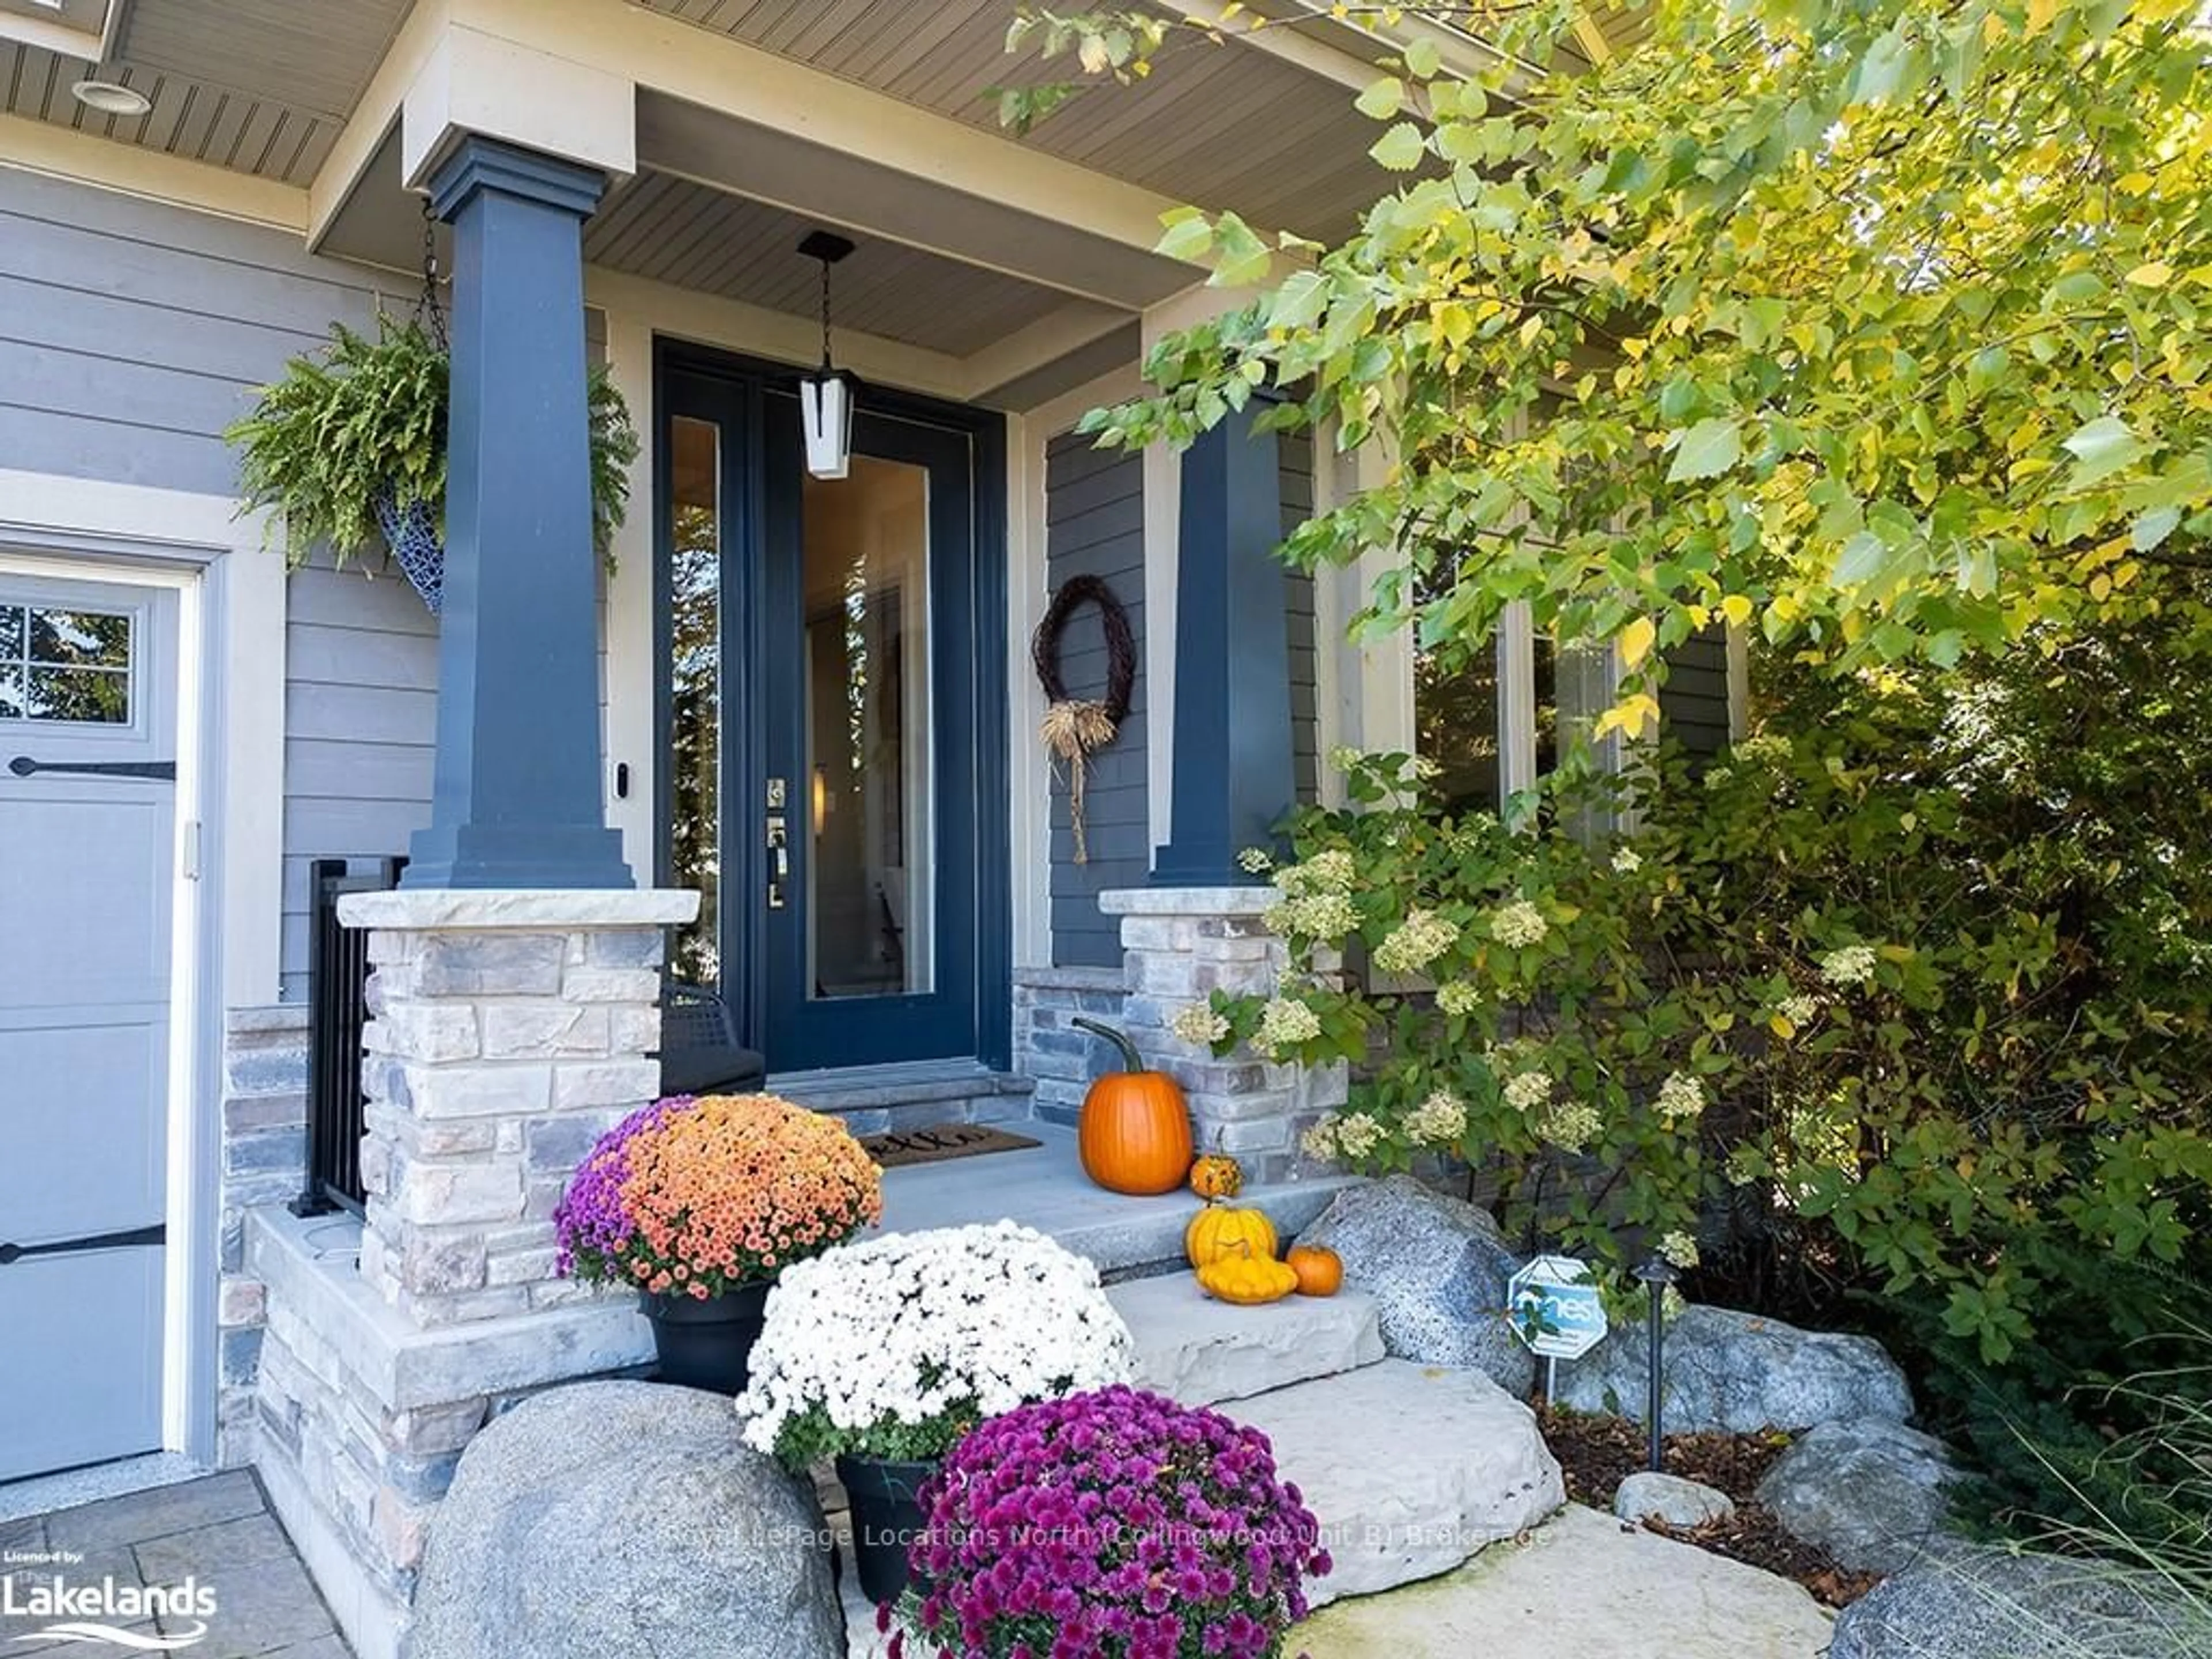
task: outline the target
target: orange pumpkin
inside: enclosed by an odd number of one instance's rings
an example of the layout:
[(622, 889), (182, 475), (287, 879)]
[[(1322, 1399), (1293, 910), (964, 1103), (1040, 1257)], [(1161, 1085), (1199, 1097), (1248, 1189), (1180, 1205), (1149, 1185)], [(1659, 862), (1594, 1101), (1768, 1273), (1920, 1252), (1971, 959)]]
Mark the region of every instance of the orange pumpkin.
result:
[(1296, 1289), (1300, 1295), (1325, 1297), (1335, 1295), (1341, 1289), (1344, 1267), (1337, 1253), (1323, 1246), (1294, 1245), (1285, 1255), (1285, 1262), (1296, 1274)]
[(1193, 1140), (1187, 1104), (1179, 1085), (1167, 1074), (1145, 1069), (1134, 1047), (1122, 1033), (1096, 1021), (1078, 1018), (1070, 1024), (1111, 1041), (1120, 1051), (1127, 1069), (1097, 1078), (1088, 1091), (1079, 1121), (1079, 1154), (1085, 1175), (1103, 1188), (1129, 1195), (1159, 1195), (1182, 1186), (1192, 1165)]
[(1210, 1201), (1234, 1198), (1241, 1192), (1243, 1179), (1241, 1166), (1236, 1159), (1224, 1154), (1212, 1153), (1199, 1157), (1191, 1167), (1188, 1185), (1193, 1193)]

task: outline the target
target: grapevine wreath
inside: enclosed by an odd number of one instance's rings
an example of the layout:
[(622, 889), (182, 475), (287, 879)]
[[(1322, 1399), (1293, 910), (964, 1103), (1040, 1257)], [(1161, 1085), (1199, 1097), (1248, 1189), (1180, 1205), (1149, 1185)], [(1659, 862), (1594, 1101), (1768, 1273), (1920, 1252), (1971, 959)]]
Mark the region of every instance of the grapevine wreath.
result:
[[(1107, 582), (1097, 575), (1073, 576), (1056, 590), (1032, 638), (1032, 660), (1049, 704), (1039, 732), (1049, 752), (1067, 763), (1075, 863), (1087, 864), (1087, 843), (1084, 809), (1088, 757), (1112, 742), (1131, 705), (1136, 667), (1135, 647), (1127, 613)], [(1058, 661), (1062, 635), (1079, 609), (1086, 603), (1097, 605), (1108, 653), (1107, 687), (1103, 700), (1070, 697)]]

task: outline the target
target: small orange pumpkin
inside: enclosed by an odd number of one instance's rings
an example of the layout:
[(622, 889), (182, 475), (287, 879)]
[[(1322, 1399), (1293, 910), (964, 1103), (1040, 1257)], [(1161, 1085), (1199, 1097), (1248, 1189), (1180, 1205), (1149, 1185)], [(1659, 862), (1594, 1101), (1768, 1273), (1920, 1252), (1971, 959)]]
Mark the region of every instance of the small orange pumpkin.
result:
[(1079, 1121), (1079, 1155), (1086, 1176), (1106, 1189), (1129, 1195), (1159, 1195), (1182, 1186), (1190, 1169), (1194, 1147), (1188, 1109), (1181, 1087), (1165, 1073), (1145, 1069), (1136, 1048), (1121, 1032), (1096, 1021), (1078, 1018), (1069, 1023), (1108, 1040), (1118, 1048), (1127, 1069), (1101, 1076), (1090, 1085)]
[(1300, 1295), (1322, 1297), (1334, 1296), (1340, 1289), (1343, 1282), (1343, 1263), (1335, 1251), (1322, 1246), (1294, 1245), (1285, 1255), (1285, 1262), (1296, 1274), (1296, 1289)]
[(1241, 1166), (1235, 1158), (1221, 1153), (1209, 1153), (1198, 1158), (1191, 1166), (1188, 1185), (1193, 1193), (1209, 1201), (1236, 1198), (1242, 1190), (1243, 1176)]
[(1185, 1237), (1186, 1255), (1194, 1268), (1201, 1268), (1230, 1255), (1249, 1255), (1256, 1258), (1273, 1259), (1277, 1247), (1277, 1236), (1272, 1223), (1263, 1211), (1210, 1203), (1200, 1209), (1187, 1226)]

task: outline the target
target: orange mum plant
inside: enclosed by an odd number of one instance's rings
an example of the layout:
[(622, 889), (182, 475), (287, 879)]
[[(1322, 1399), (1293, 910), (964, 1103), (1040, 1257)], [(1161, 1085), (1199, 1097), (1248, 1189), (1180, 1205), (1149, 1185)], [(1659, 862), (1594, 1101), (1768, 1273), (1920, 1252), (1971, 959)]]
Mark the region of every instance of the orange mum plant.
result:
[(842, 1122), (769, 1095), (675, 1097), (640, 1109), (600, 1139), (571, 1181), (556, 1212), (562, 1270), (588, 1280), (625, 1284), (642, 1291), (708, 1299), (744, 1284), (772, 1279), (786, 1266), (846, 1242), (881, 1218), (880, 1172)]

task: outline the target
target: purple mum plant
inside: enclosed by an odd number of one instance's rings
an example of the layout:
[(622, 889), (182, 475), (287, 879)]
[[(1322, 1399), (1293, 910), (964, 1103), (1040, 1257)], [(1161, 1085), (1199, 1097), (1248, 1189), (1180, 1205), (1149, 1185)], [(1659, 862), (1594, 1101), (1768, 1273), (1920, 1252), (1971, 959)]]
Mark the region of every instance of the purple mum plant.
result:
[(1188, 1408), (1154, 1394), (1118, 1386), (1021, 1407), (984, 1423), (958, 1443), (919, 1497), (927, 1525), (910, 1559), (922, 1592), (906, 1601), (891, 1659), (1279, 1659), (1287, 1633), (1308, 1612), (1303, 1579), (1330, 1570), (1316, 1524), (1295, 1486), (1279, 1482), (1267, 1436), (1209, 1410)]

